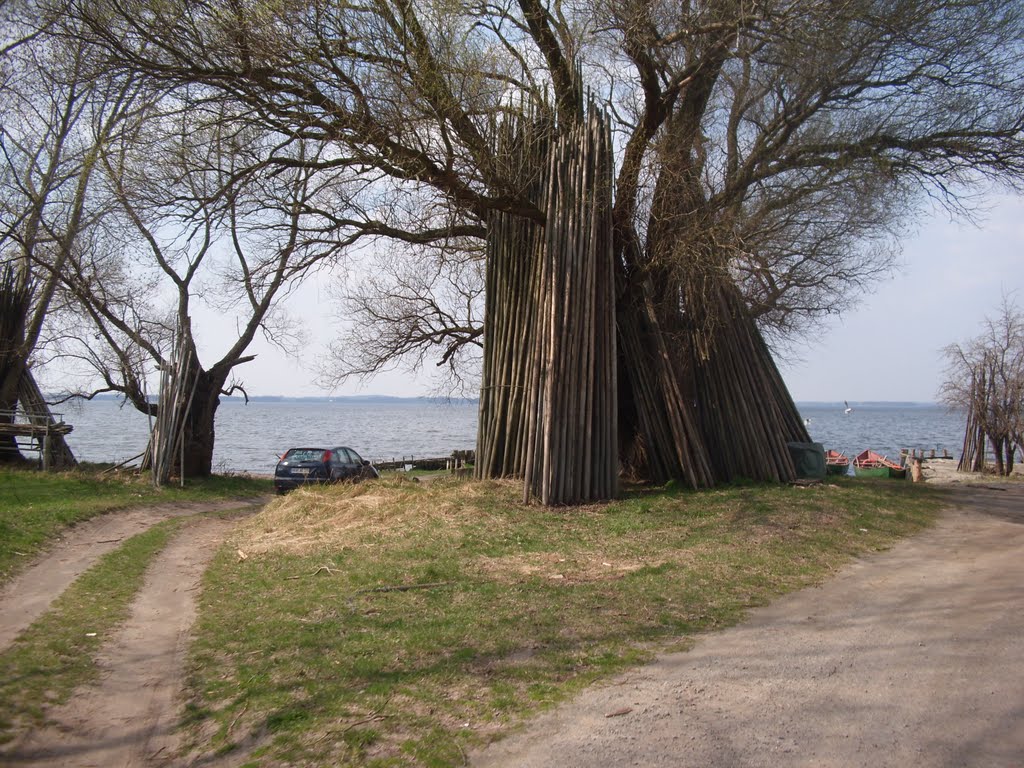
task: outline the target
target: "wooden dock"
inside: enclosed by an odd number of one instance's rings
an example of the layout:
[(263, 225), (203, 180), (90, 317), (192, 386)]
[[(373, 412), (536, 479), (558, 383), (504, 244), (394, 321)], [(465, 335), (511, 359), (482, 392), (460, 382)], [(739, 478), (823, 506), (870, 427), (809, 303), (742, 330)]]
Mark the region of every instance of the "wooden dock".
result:
[(453, 471), (464, 468), (468, 464), (474, 463), (475, 457), (475, 451), (456, 451), (448, 457), (419, 457), (411, 456), (400, 459), (393, 458), (389, 461), (374, 461), (373, 465), (380, 470), (401, 470), (407, 467), (423, 470), (448, 470)]

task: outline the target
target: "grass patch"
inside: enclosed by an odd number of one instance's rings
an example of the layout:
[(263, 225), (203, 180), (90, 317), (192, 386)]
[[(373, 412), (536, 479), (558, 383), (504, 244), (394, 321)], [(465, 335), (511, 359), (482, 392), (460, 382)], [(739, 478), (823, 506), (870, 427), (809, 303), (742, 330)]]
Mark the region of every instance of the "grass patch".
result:
[(65, 702), (74, 688), (93, 679), (97, 671), (94, 660), (101, 646), (128, 617), (131, 602), (144, 580), (146, 569), (185, 519), (177, 518), (160, 523), (128, 540), (118, 549), (109, 553), (82, 575), (54, 603), (48, 612), (18, 637), (8, 650), (0, 655), (0, 743), (9, 741), (15, 733), (42, 724), (45, 708)]
[(105, 475), (96, 471), (42, 472), (24, 469), (0, 468), (0, 583), (10, 578), (19, 566), (26, 564), (54, 535), (67, 526), (113, 510), (147, 504), (186, 501), (197, 501), (265, 494), (271, 491), (270, 480), (238, 476), (216, 476), (202, 480), (188, 481), (185, 488), (175, 487), (154, 488), (148, 477), (127, 474)]
[(910, 484), (846, 481), (812, 488), (738, 487), (695, 493), (680, 491), (639, 492), (615, 503), (556, 509), (522, 506), (518, 484), (458, 483), (439, 479), (427, 485), (400, 480), (297, 490), (242, 524), (206, 573), (191, 658), (189, 721), (194, 755), (243, 751), (252, 765), (444, 766), (462, 763), (465, 749), (490, 738), (524, 716), (562, 700), (582, 686), (641, 662), (657, 649), (684, 647), (690, 635), (735, 623), (747, 609), (784, 592), (817, 583), (856, 555), (888, 547), (895, 539), (926, 526), (941, 503), (939, 493)]

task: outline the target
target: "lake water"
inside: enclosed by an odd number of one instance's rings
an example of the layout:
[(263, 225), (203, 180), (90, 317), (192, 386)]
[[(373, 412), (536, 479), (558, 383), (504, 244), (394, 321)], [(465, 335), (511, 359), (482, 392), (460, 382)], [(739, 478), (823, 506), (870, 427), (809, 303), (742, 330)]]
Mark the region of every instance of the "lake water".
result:
[[(272, 472), (277, 456), (288, 447), (346, 445), (376, 462), (409, 457), (437, 457), (476, 447), (477, 404), (461, 402), (448, 403), (426, 400), (370, 401), (343, 400), (332, 402), (293, 400), (243, 402), (232, 397), (224, 400), (217, 413), (214, 471)], [(842, 404), (802, 403), (797, 405), (803, 417), (810, 420), (808, 428), (813, 440), (852, 456), (866, 448), (894, 457), (904, 448), (947, 450), (957, 457), (963, 441), (963, 417), (931, 404), (853, 404), (854, 412), (846, 416)], [(148, 420), (133, 409), (108, 399), (63, 406), (64, 419), (75, 427), (67, 440), (79, 461), (120, 462), (143, 452), (148, 434)]]
[[(456, 450), (474, 450), (478, 407), (476, 403), (409, 400), (378, 402), (341, 401), (329, 402), (294, 400), (244, 402), (234, 398), (225, 398), (217, 411), (213, 465), (217, 472), (236, 471), (271, 474), (278, 456), (290, 447), (346, 445), (372, 461), (388, 461), (405, 457), (444, 457)], [(144, 451), (148, 436), (148, 419), (132, 408), (111, 400), (95, 400), (72, 407), (64, 405), (64, 420), (75, 427), (67, 440), (79, 461), (121, 462)]]
[(946, 449), (951, 456), (959, 457), (962, 447), (965, 424), (963, 415), (933, 404), (911, 404), (851, 403), (853, 413), (845, 414), (844, 404), (815, 404), (799, 403), (798, 407), (803, 418), (811, 420), (807, 427), (813, 441), (822, 443), (825, 447), (841, 451), (851, 458), (867, 448), (897, 460), (902, 449), (936, 450), (939, 456)]

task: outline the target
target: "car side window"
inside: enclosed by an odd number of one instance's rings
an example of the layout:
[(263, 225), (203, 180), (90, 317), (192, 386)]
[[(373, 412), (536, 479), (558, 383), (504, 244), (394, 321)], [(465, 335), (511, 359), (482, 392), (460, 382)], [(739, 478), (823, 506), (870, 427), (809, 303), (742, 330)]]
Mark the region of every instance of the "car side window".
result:
[(360, 456), (353, 450), (349, 449), (349, 452), (352, 462), (358, 465), (362, 465), (362, 460)]

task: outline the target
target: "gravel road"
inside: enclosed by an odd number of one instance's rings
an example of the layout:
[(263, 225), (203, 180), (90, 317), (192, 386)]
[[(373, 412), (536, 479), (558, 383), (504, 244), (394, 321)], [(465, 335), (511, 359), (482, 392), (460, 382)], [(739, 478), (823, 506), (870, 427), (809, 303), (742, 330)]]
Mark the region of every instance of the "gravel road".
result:
[(943, 766), (1024, 767), (1024, 484), (1001, 488), (977, 486), (954, 489), (954, 505), (944, 513), (937, 526), (884, 552), (854, 563), (825, 585), (795, 593), (753, 613), (741, 626), (702, 637), (693, 651), (661, 657), (651, 664), (594, 689), (534, 721), (522, 731), (470, 757), (475, 768), (659, 766), (717, 768), (809, 766), (822, 767)]

